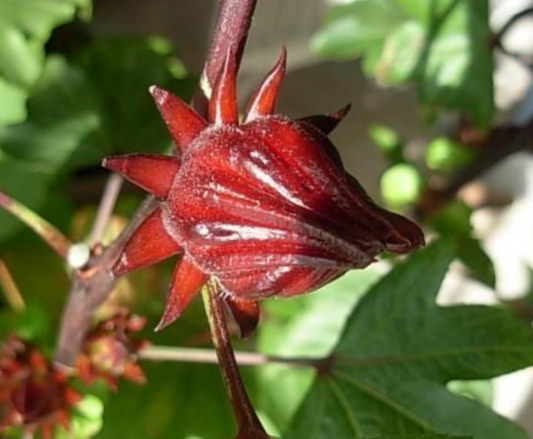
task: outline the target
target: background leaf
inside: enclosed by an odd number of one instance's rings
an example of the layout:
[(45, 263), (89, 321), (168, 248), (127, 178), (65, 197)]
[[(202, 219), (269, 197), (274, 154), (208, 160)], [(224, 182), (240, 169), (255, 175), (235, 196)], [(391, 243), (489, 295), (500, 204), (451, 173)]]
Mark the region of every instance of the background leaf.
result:
[(185, 77), (185, 71), (172, 52), (172, 46), (166, 39), (154, 38), (109, 38), (97, 41), (76, 55), (74, 60), (92, 81), (103, 102), (104, 118), (103, 135), (106, 141), (105, 150), (113, 154), (135, 151), (154, 152), (163, 152), (171, 143), (170, 136), (148, 91), (149, 87), (154, 84), (172, 91), (187, 101), (191, 97), (196, 82)]
[[(336, 281), (311, 294), (295, 298), (290, 301), (269, 300), (264, 303), (263, 310), (264, 317), (259, 330), (258, 349), (266, 354), (283, 357), (300, 358), (321, 358), (327, 356), (335, 346), (350, 312), (368, 289), (380, 277), (374, 269), (364, 271), (351, 271)], [(268, 365), (258, 370), (258, 393), (260, 397), (260, 406), (280, 429), (286, 429), (293, 415), (312, 383), (315, 371), (280, 365)]]
[(334, 6), (330, 11), (324, 26), (317, 34), (311, 45), (314, 50), (326, 56), (338, 59), (347, 59), (362, 56), (364, 68), (367, 74), (386, 84), (413, 83), (417, 88), (422, 103), (435, 111), (442, 108), (464, 112), (482, 128), (488, 128), (494, 114), (494, 105), (492, 75), (493, 67), (492, 54), (489, 42), (488, 1), (452, 0), (421, 1), (417, 0), (361, 0), (345, 5)]
[(396, 268), (371, 289), (351, 314), (342, 336), (333, 353), (335, 361), (330, 371), (318, 377), (298, 412), (286, 437), (291, 438), (323, 437), (350, 438), (367, 435), (435, 432), (456, 435), (471, 435), (479, 439), (524, 439), (528, 436), (517, 426), (473, 400), (449, 393), (445, 384), (452, 380), (486, 379), (533, 365), (533, 346), (530, 326), (507, 310), (481, 306), (458, 306), (443, 308), (435, 305), (435, 299), (454, 252), (453, 246), (441, 241), (418, 253)]
[(79, 7), (89, 8), (90, 0), (1, 0), (0, 5), (0, 125), (21, 122), (26, 117), (25, 102), (33, 86), (40, 76), (44, 62), (44, 45), (55, 27), (71, 20)]

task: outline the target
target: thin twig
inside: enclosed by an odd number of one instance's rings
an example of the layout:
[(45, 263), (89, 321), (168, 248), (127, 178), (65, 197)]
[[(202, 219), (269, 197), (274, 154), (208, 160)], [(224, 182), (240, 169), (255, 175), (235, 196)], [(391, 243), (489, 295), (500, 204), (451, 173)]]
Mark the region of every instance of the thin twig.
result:
[(101, 242), (107, 228), (123, 183), (123, 177), (113, 172), (108, 178), (97, 212), (91, 233), (90, 232), (89, 243), (92, 245)]
[(204, 295), (204, 302), (207, 314), (212, 337), (218, 358), (221, 371), (231, 402), (238, 426), (239, 431), (238, 438), (269, 439), (256, 413), (248, 396), (237, 365), (224, 312), (224, 305), (214, 280), (209, 280)]
[(525, 9), (518, 12), (511, 17), (492, 38), (492, 46), (500, 50), (504, 54), (514, 59), (528, 68), (532, 68), (531, 61), (524, 58), (524, 56), (518, 53), (512, 52), (507, 49), (503, 41), (505, 36), (510, 29), (519, 21), (525, 17), (529, 15), (533, 15), (533, 6)]
[(51, 224), (33, 211), (21, 203), (15, 200), (0, 190), (0, 206), (17, 218), (29, 227), (47, 243), (61, 258), (66, 259), (68, 251), (73, 243), (61, 232)]
[(5, 293), (6, 300), (11, 308), (16, 312), (20, 312), (24, 311), (26, 307), (25, 302), (10, 272), (7, 266), (1, 258), (0, 261), (0, 285)]
[(496, 42), (501, 42), (502, 40), (513, 25), (520, 20), (525, 17), (533, 14), (533, 7), (529, 7), (518, 12), (510, 17), (508, 21), (502, 26), (495, 36)]
[[(140, 360), (163, 361), (172, 361), (186, 363), (195, 363), (218, 364), (216, 351), (211, 349), (174, 347), (168, 346), (150, 346), (138, 352)], [(234, 354), (238, 364), (244, 366), (258, 366), (270, 364), (280, 364), (298, 367), (319, 368), (323, 363), (325, 359), (287, 358), (273, 356), (252, 352), (235, 351)]]

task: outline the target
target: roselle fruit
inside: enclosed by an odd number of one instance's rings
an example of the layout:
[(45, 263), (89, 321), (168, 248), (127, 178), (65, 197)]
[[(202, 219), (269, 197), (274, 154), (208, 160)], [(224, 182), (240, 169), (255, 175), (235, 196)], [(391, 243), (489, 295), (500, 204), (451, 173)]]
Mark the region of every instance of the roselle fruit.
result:
[(97, 379), (102, 379), (114, 391), (118, 390), (118, 383), (120, 377), (141, 384), (146, 383), (146, 377), (138, 362), (138, 354), (140, 350), (148, 346), (149, 342), (135, 337), (135, 333), (139, 332), (145, 327), (146, 319), (140, 316), (132, 315), (126, 310), (120, 310), (113, 316), (101, 322), (86, 335), (83, 350), (76, 363), (79, 377), (87, 384), (91, 384)]
[(43, 438), (51, 438), (57, 426), (69, 429), (72, 409), (75, 404), (80, 401), (81, 397), (70, 385), (65, 374), (54, 366), (38, 349), (15, 336), (10, 336), (0, 347), (0, 438), (5, 428), (12, 427), (18, 427), (31, 435), (40, 432)]
[(423, 233), (414, 223), (375, 204), (354, 177), (346, 173), (338, 152), (327, 136), (347, 113), (348, 107), (334, 114), (293, 120), (274, 112), (286, 67), (286, 51), (256, 89), (240, 123), (236, 93), (236, 61), (234, 52), (230, 49), (213, 88), (206, 120), (179, 98), (155, 86), (150, 90), (177, 147), (176, 156), (137, 154), (106, 158), (102, 166), (120, 173), (158, 198), (158, 208), (137, 228), (112, 271), (118, 276), (155, 263), (176, 254), (181, 255), (171, 283), (165, 311), (158, 329), (165, 327), (179, 317), (210, 276), (216, 281), (242, 331), (246, 333), (253, 329), (259, 316), (258, 300), (271, 296), (290, 297), (314, 290), (341, 276), (348, 270), (367, 267), (381, 252), (408, 253), (424, 245)]

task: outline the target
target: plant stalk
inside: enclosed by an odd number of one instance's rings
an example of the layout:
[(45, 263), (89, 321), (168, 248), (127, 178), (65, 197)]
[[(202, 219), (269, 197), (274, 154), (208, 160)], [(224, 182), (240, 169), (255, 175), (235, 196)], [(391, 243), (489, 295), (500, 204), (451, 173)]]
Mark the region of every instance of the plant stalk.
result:
[(247, 393), (239, 371), (232, 345), (224, 311), (224, 305), (214, 280), (210, 279), (203, 294), (204, 302), (209, 322), (212, 337), (225, 385), (228, 391), (238, 426), (239, 431), (238, 438), (243, 439), (269, 439), (252, 405)]
[(0, 190), (0, 207), (7, 211), (29, 227), (38, 235), (63, 259), (67, 259), (68, 251), (73, 243), (61, 232), (46, 220), (21, 203), (15, 200), (5, 193)]

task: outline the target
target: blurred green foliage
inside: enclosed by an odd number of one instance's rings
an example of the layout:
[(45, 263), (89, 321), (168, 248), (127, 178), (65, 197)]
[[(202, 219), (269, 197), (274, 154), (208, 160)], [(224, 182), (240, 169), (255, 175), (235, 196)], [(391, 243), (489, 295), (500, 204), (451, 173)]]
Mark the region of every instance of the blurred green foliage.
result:
[(87, 16), (90, 10), (91, 0), (1, 0), (0, 6), (0, 125), (21, 122), (26, 118), (26, 101), (40, 77), (45, 63), (45, 55), (44, 46), (54, 28), (73, 19), (76, 13)]
[(337, 59), (363, 58), (363, 67), (367, 75), (374, 77), (380, 82), (393, 85), (411, 83), (417, 88), (422, 104), (435, 111), (442, 109), (458, 111), (469, 116), (482, 128), (489, 128), (494, 112), (492, 73), (493, 66), (488, 17), (488, 2), (483, 0), (361, 0), (333, 7), (329, 12), (325, 26), (317, 33), (312, 43), (312, 48), (319, 53)]

